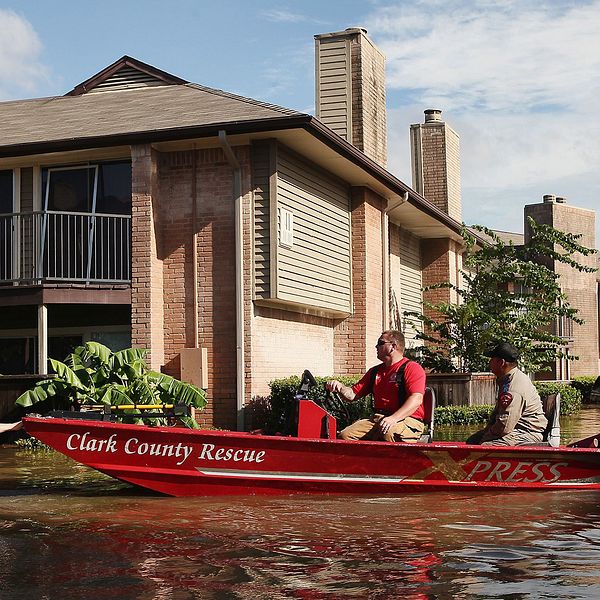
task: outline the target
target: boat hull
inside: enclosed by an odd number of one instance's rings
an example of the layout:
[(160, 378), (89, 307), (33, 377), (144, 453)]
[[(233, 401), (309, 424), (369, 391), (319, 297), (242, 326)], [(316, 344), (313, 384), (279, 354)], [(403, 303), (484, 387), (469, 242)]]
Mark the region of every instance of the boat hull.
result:
[(600, 489), (600, 450), (595, 448), (505, 447), (488, 447), (445, 442), (402, 444), (268, 436), (234, 432), (195, 430), (170, 427), (149, 427), (97, 421), (26, 417), (23, 424), (29, 434), (76, 461), (121, 480), (158, 492), (174, 496), (313, 493), (324, 494), (360, 494), (383, 495), (451, 489), (486, 490), (496, 488), (513, 489)]

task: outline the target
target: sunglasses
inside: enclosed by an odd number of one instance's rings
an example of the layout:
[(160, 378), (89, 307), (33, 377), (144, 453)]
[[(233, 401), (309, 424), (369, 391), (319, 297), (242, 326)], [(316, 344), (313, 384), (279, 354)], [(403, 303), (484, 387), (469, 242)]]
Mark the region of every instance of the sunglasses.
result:
[(382, 346), (388, 343), (390, 344), (394, 344), (395, 346), (395, 342), (384, 340), (378, 340), (376, 344), (376, 347)]

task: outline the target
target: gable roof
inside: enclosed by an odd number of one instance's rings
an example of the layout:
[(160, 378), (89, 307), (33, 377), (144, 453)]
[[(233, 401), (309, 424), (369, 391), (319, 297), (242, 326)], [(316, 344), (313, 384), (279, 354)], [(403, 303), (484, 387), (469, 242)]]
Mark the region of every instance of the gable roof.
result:
[(125, 55), (95, 75), (78, 85), (64, 96), (76, 96), (86, 93), (110, 90), (123, 89), (161, 85), (171, 85), (188, 83), (187, 81), (134, 58)]
[(116, 144), (115, 137), (122, 137), (121, 143), (135, 143), (144, 133), (156, 141), (167, 138), (169, 133), (178, 130), (218, 126), (222, 128), (225, 124), (268, 120), (302, 114), (297, 112), (193, 84), (182, 84), (129, 89), (125, 90), (0, 103), (0, 121), (2, 128), (0, 139), (0, 156), (19, 155), (44, 151), (55, 151), (61, 147), (81, 147), (99, 142), (99, 138), (106, 138), (101, 145)]
[(77, 86), (64, 96), (0, 103), (0, 121), (2, 128), (0, 139), (0, 157), (14, 156), (96, 145), (106, 146), (118, 143), (139, 143), (145, 137), (154, 141), (176, 138), (186, 130), (188, 138), (196, 130), (213, 127), (221, 128), (230, 124), (257, 123), (289, 117), (310, 117), (299, 112), (219, 90), (191, 83), (132, 58), (125, 56)]

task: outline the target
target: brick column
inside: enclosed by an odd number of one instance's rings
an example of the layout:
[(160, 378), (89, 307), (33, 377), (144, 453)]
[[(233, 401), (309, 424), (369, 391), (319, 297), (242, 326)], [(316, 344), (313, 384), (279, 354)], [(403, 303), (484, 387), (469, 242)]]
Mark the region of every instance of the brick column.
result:
[(157, 164), (156, 152), (148, 145), (131, 146), (132, 164), (132, 307), (132, 346), (149, 349), (148, 362), (151, 369), (160, 370), (164, 362), (163, 263), (160, 250), (160, 239), (158, 223), (158, 201)]
[[(458, 243), (447, 238), (439, 239), (426, 239), (421, 242), (422, 270), (422, 283), (424, 287), (440, 283), (449, 282), (456, 285), (458, 273), (460, 266), (460, 248)], [(425, 291), (423, 297), (424, 302), (437, 303), (444, 302), (453, 303), (458, 302), (457, 293), (447, 288)], [(436, 318), (437, 314), (425, 308), (425, 314), (431, 318)]]
[(381, 226), (381, 217), (384, 200), (366, 188), (352, 188), (352, 267), (353, 289), (353, 314), (335, 327), (334, 335), (334, 368), (336, 373), (349, 375), (363, 373), (367, 368), (376, 362), (374, 344), (383, 327), (382, 233)]

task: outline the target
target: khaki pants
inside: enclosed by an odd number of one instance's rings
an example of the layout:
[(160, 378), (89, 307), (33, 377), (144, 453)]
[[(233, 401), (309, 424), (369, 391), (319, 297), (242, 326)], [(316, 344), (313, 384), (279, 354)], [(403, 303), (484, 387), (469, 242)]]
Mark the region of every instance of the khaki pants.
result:
[(376, 425), (384, 416), (376, 413), (372, 418), (359, 420), (347, 427), (339, 433), (338, 438), (345, 440), (352, 440), (400, 442), (418, 442), (421, 435), (424, 429), (424, 423), (411, 417), (408, 417), (398, 422), (384, 436)]
[(542, 433), (527, 432), (520, 430), (515, 430), (499, 438), (483, 441), (482, 440), (485, 430), (482, 430), (477, 432), (467, 439), (466, 443), (471, 444), (479, 444), (489, 446), (516, 446), (542, 442), (543, 437)]

